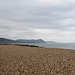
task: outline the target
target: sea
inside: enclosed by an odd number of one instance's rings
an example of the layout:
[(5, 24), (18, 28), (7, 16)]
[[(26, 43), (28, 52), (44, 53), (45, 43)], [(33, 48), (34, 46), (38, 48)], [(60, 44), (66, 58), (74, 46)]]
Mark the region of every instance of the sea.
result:
[(50, 48), (57, 48), (70, 49), (75, 49), (75, 43), (20, 43), (22, 44), (26, 44), (33, 45), (41, 47)]

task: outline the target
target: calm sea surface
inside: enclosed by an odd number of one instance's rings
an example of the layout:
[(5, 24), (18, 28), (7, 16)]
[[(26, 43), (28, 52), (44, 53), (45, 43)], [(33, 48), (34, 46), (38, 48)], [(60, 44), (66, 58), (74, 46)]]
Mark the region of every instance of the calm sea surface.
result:
[(75, 49), (75, 43), (71, 44), (73, 43), (25, 43), (27, 44), (34, 45), (42, 47), (51, 48), (58, 48), (71, 49)]

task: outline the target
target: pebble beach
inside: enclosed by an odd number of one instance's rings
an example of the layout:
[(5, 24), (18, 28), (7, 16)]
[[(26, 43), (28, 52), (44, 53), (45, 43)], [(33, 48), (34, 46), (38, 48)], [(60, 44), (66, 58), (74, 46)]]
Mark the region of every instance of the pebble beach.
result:
[(66, 49), (52, 48), (35, 47), (31, 46), (30, 47), (28, 46), (12, 45), (0, 45), (0, 75), (75, 75), (75, 50)]

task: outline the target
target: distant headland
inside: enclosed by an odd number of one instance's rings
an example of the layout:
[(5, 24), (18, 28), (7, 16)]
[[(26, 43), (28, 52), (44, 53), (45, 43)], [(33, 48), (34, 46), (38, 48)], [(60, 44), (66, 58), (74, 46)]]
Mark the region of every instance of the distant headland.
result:
[(33, 39), (19, 39), (15, 40), (4, 38), (0, 38), (0, 44), (3, 43), (57, 43), (53, 41), (45, 41), (41, 39), (35, 39), (37, 40)]

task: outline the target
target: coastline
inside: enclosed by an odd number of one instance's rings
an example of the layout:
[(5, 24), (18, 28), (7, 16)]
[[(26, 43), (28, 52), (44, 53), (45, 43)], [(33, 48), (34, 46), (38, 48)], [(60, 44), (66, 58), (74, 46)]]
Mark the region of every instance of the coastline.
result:
[(3, 45), (3, 44), (1, 45), (0, 43), (0, 63), (1, 61), (0, 66), (0, 75), (6, 74), (7, 75), (21, 75), (19, 74), (24, 75), (74, 75), (75, 73), (75, 50), (70, 49), (54, 48), (47, 48), (31, 45), (26, 45), (18, 44), (20, 45), (14, 44), (9, 44), (5, 45), (7, 44)]
[[(69, 49), (71, 48), (64, 48), (60, 47), (62, 48), (58, 47), (59, 48), (55, 47), (54, 48), (52, 47), (47, 47), (36, 45), (33, 43), (34, 44), (26, 43), (22, 44), (18, 43), (18, 44), (13, 43), (15, 44), (9, 43), (11, 44), (0, 44), (1, 45), (10, 45), (21, 46), (34, 47), (45, 48), (52, 49), (50, 48), (57, 49), (61, 49), (65, 50), (63, 49), (68, 50), (75, 50), (75, 49), (71, 49), (73, 48)], [(54, 45), (55, 45), (55, 44), (54, 43)]]

